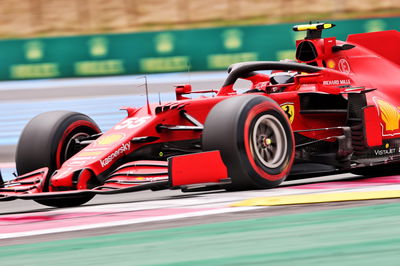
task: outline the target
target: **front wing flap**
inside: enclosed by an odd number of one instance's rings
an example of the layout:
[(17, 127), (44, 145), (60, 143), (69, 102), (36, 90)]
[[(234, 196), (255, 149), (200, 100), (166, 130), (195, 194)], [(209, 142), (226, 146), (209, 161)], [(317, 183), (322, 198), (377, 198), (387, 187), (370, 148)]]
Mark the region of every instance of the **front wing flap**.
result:
[(40, 193), (44, 190), (46, 178), (48, 173), (48, 168), (42, 168), (32, 172), (19, 176), (12, 180), (11, 181), (3, 182), (0, 187), (0, 201), (8, 200), (12, 200), (18, 198), (23, 195), (36, 195)]

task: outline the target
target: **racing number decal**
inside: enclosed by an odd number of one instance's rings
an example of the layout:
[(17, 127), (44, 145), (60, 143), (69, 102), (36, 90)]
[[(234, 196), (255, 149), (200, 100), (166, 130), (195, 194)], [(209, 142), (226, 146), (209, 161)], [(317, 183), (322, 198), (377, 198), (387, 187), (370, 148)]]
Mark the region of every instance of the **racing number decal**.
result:
[(138, 127), (145, 123), (145, 122), (152, 117), (148, 116), (145, 116), (147, 117), (135, 117), (129, 118), (125, 120), (119, 124), (114, 127), (114, 129), (118, 130), (127, 128), (130, 129)]

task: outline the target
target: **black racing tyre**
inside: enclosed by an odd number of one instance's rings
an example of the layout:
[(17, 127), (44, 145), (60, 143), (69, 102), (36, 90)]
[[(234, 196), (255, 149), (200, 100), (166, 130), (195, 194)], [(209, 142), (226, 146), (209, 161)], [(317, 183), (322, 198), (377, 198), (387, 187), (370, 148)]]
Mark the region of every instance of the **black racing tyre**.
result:
[(286, 115), (276, 102), (269, 98), (259, 95), (244, 95), (226, 99), (215, 105), (208, 115), (205, 124), (202, 139), (203, 151), (220, 150), (222, 158), (228, 169), (228, 173), (233, 183), (226, 188), (230, 190), (262, 189), (275, 187), (285, 180), (290, 171), (294, 158), (294, 138), (290, 123)]
[[(79, 147), (76, 146), (74, 140), (90, 136), (101, 132), (98, 126), (92, 119), (85, 115), (80, 113), (67, 111), (52, 111), (37, 115), (26, 125), (20, 137), (16, 151), (16, 166), (18, 174), (21, 175), (40, 168), (45, 167), (49, 167), (49, 175), (46, 181), (46, 189), (48, 189), (50, 175), (56, 170), (60, 168), (63, 163), (79, 151)], [(37, 202), (47, 206), (62, 207), (66, 207), (77, 206), (85, 203), (91, 199), (94, 195), (84, 195), (62, 199), (36, 200)]]

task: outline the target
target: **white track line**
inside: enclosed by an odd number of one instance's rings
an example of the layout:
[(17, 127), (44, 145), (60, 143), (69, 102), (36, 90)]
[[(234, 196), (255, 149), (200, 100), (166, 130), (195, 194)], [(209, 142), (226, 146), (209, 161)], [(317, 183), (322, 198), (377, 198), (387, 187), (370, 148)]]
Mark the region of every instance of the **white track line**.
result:
[(60, 233), (74, 231), (94, 229), (108, 227), (112, 227), (128, 225), (142, 223), (154, 222), (185, 218), (202, 216), (236, 212), (244, 211), (249, 210), (253, 210), (257, 208), (266, 208), (264, 207), (239, 207), (235, 208), (223, 208), (215, 210), (197, 211), (199, 212), (180, 214), (162, 216), (141, 218), (137, 219), (132, 219), (120, 221), (116, 221), (103, 223), (93, 224), (78, 226), (74, 226), (58, 228), (50, 229), (39, 230), (24, 232), (0, 234), (0, 239), (6, 239), (22, 237), (34, 236), (47, 234)]

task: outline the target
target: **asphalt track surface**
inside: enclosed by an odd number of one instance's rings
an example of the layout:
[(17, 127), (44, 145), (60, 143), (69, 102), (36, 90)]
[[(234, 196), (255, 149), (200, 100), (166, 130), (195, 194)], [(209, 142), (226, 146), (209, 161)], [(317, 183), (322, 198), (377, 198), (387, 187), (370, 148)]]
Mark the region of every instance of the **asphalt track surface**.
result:
[[(191, 193), (170, 190), (153, 192), (149, 191), (107, 196), (97, 196), (83, 207), (59, 209), (46, 207), (31, 201), (18, 200), (0, 203), (0, 251), (1, 265), (107, 265), (112, 263), (118, 265), (289, 265), (374, 265), (381, 263), (388, 265), (397, 265), (400, 260), (398, 253), (400, 246), (400, 200), (395, 197), (387, 200), (385, 192), (400, 191), (400, 176), (375, 178), (362, 178), (348, 174), (335, 176), (322, 177), (298, 181), (289, 181), (277, 189), (237, 192), (218, 191)], [(0, 104), (32, 100), (36, 101), (61, 99), (65, 96), (74, 99), (98, 96), (128, 95), (134, 84), (132, 76), (123, 79), (100, 79), (34, 82), (22, 84), (0, 84)], [(231, 206), (250, 199), (268, 199), (298, 195), (315, 195), (319, 193), (364, 193), (369, 191), (382, 193), (381, 199), (326, 202), (322, 203), (261, 206), (250, 205), (238, 207)], [(222, 74), (218, 73), (208, 79), (191, 76), (194, 89), (214, 88), (220, 86)], [(183, 74), (158, 80), (158, 90), (171, 90), (171, 79), (187, 79)], [(0, 147), (0, 157), (3, 162), (11, 162), (13, 145)]]

